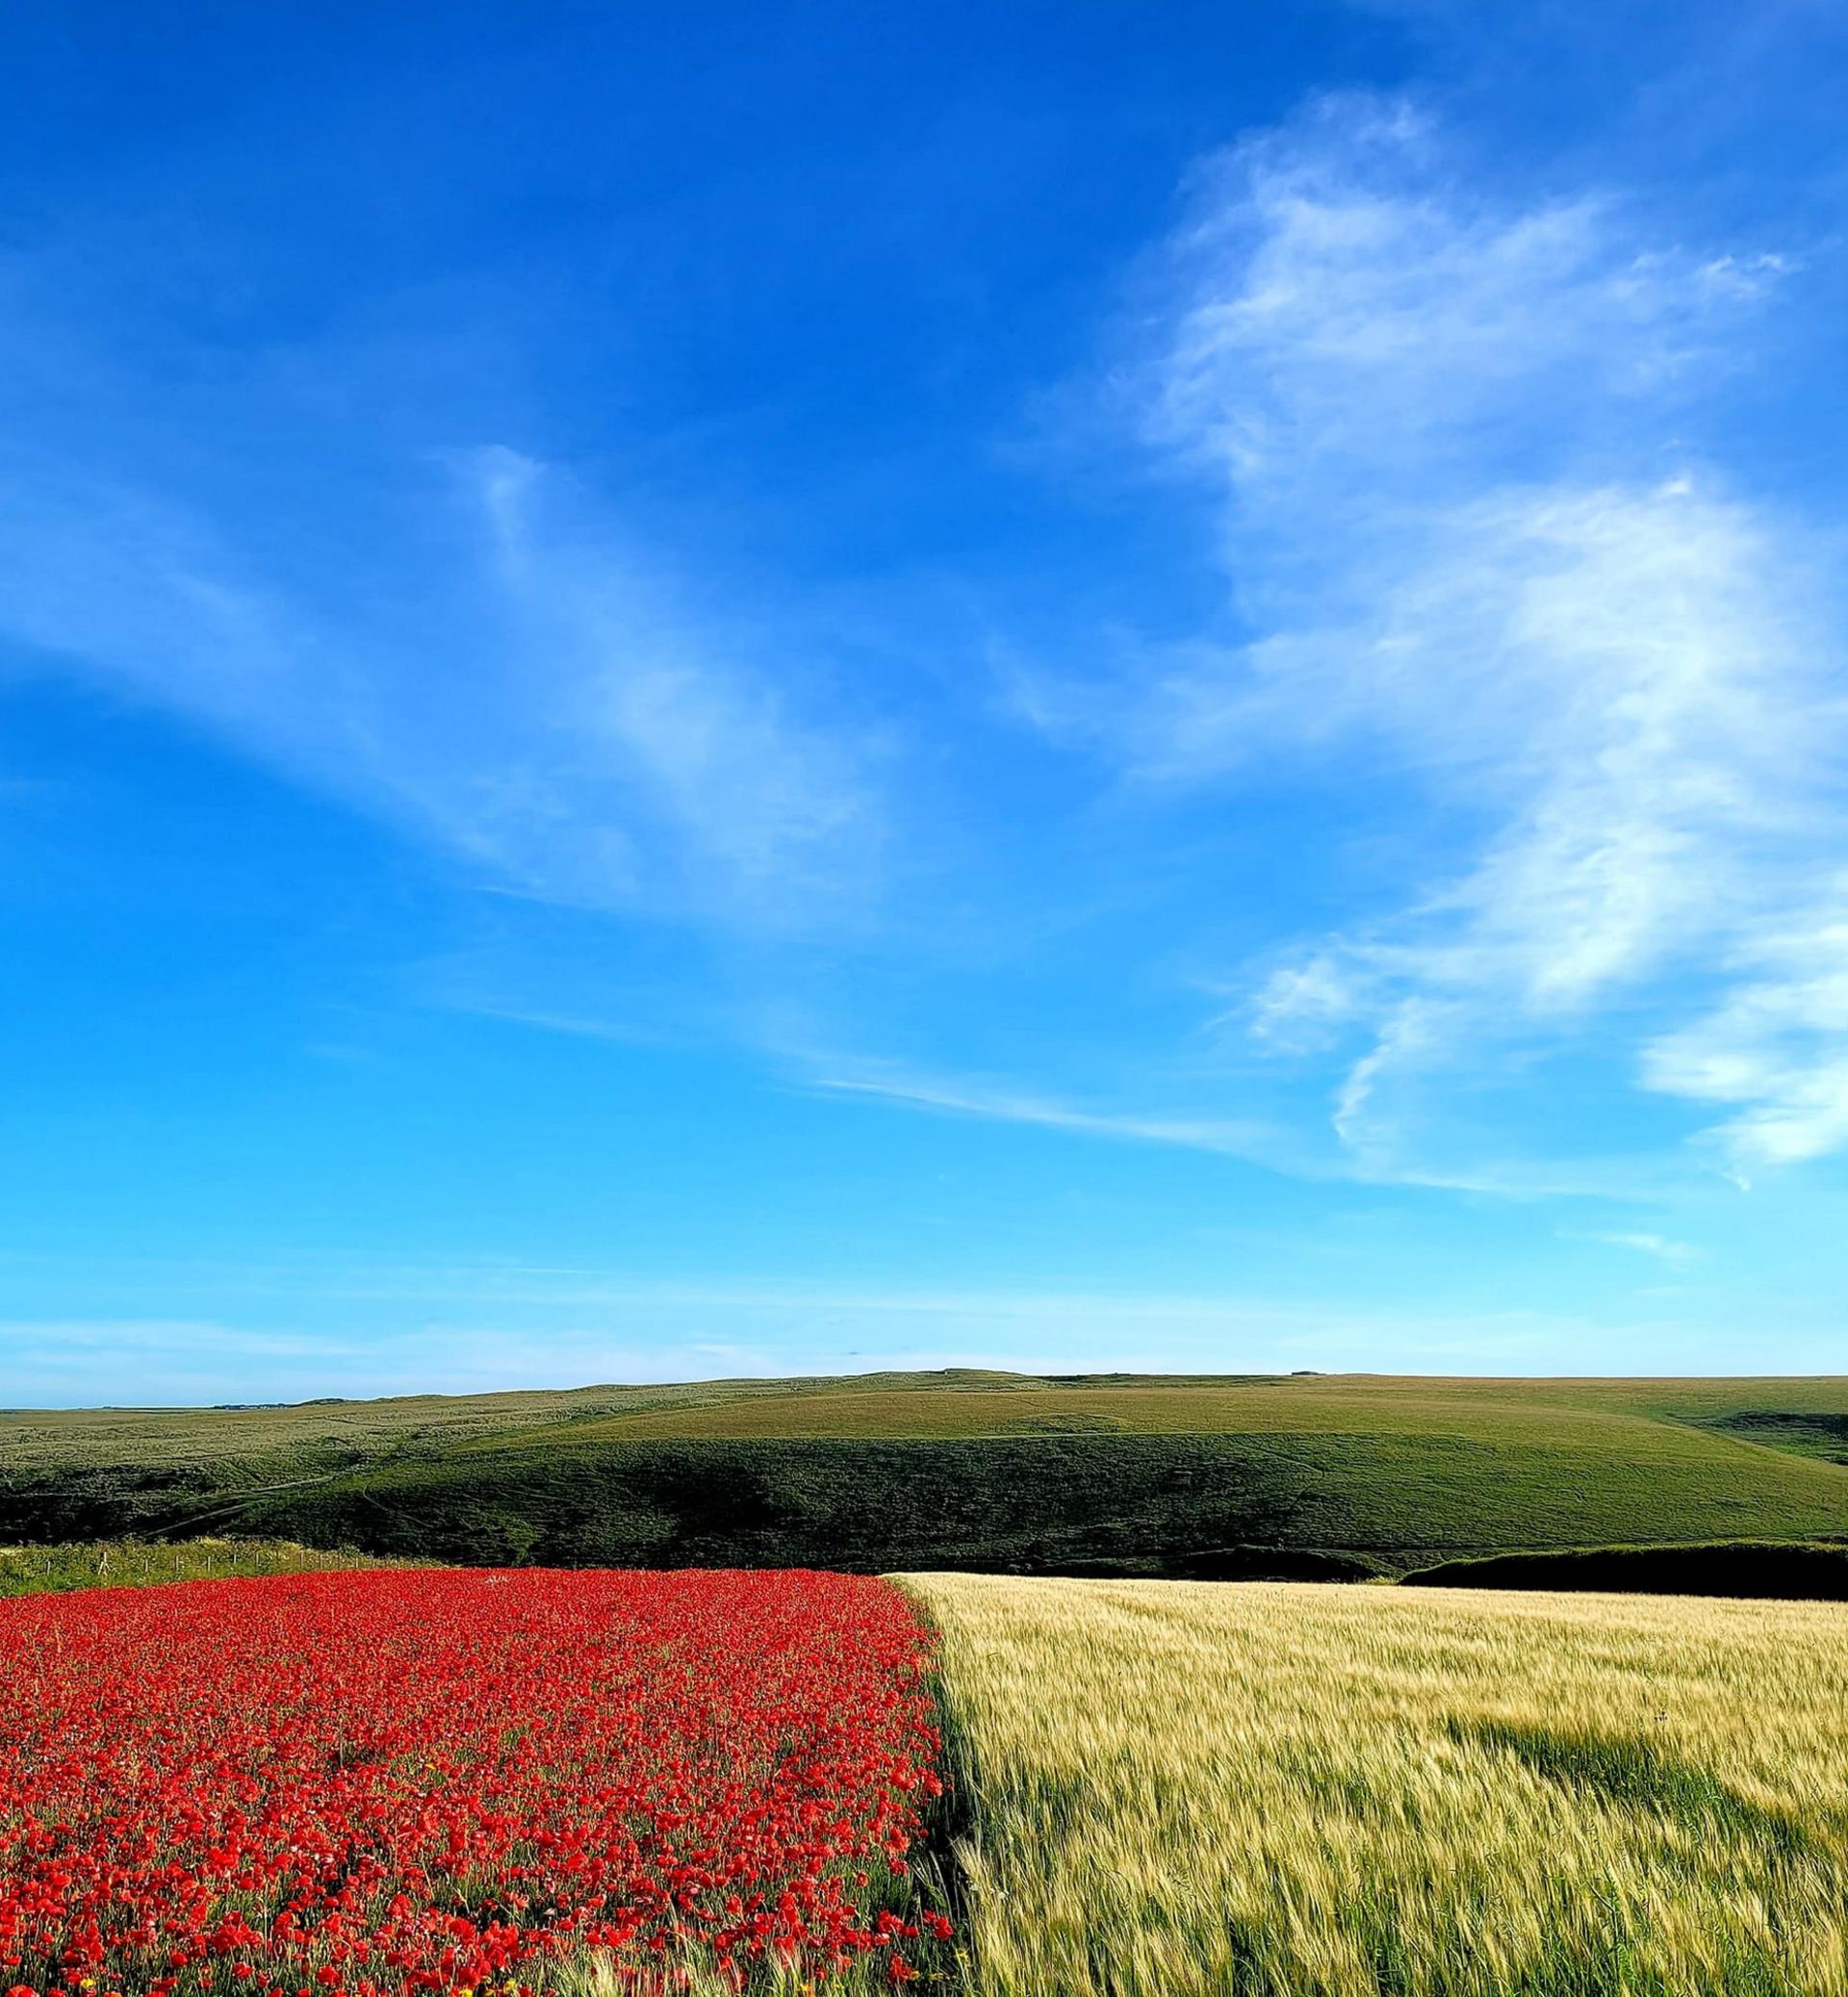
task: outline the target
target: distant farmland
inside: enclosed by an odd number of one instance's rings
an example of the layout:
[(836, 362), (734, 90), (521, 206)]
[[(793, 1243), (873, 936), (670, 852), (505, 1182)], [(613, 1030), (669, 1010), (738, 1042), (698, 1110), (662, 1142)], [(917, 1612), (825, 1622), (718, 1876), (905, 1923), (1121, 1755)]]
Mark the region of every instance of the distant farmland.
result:
[(789, 1381), (747, 1381), (226, 1410), (0, 1415), (0, 1537), (28, 1542), (232, 1532), (470, 1563), (833, 1566), (873, 1572), (933, 1567), (1125, 1575), (1361, 1577), (1516, 1551), (1714, 1541), (1848, 1541), (1848, 1379), (1452, 1381), (1366, 1376), (1056, 1377), (962, 1372)]

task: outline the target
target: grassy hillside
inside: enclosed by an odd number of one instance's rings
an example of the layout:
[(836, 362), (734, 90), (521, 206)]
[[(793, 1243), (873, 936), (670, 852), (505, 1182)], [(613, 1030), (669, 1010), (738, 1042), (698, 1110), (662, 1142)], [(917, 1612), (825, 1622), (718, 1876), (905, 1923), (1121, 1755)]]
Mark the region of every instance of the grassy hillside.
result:
[(1210, 1575), (1397, 1572), (1470, 1555), (1618, 1543), (1848, 1538), (1848, 1467), (1829, 1459), (1831, 1423), (1848, 1423), (1848, 1381), (1478, 1381), (1313, 1375), (1175, 1380), (1134, 1376), (1043, 1378), (966, 1372), (785, 1382), (755, 1381), (239, 1410), (10, 1415), (0, 1420), (0, 1534), (27, 1540), (231, 1530), (456, 1560), (996, 1568), (1065, 1573)]
[(940, 1629), (974, 1997), (1841, 1997), (1848, 1984), (1848, 1612), (1836, 1606), (1272, 1586), (1223, 1589), (926, 1575), (905, 1579)]
[(1652, 1436), (1666, 1448), (1691, 1429), (1826, 1455), (1835, 1433), (1848, 1460), (1848, 1380), (1627, 1381), (1528, 1381), (1310, 1374), (1186, 1379), (1123, 1376), (1055, 1379), (962, 1375), (909, 1381), (875, 1377), (854, 1382), (805, 1382), (798, 1393), (678, 1399), (610, 1414), (578, 1413), (566, 1421), (475, 1437), (466, 1447), (493, 1449), (507, 1441), (558, 1442), (682, 1438), (1007, 1436), (1039, 1433), (1245, 1433), (1457, 1434), (1600, 1448)]
[(1442, 1428), (1448, 1423), (1613, 1419), (1689, 1424), (1808, 1453), (1848, 1452), (1848, 1376), (1713, 1379), (1497, 1379), (1324, 1374), (1197, 1376), (1114, 1374), (1042, 1377), (973, 1370), (683, 1383), (213, 1408), (42, 1410), (0, 1409), (0, 1464), (19, 1470), (251, 1464), (321, 1472), (391, 1457), (509, 1439), (802, 1435), (1014, 1434), (1051, 1419), (1143, 1432)]
[(874, 1374), (844, 1377), (729, 1380), (649, 1386), (603, 1386), (465, 1395), (418, 1395), (356, 1401), (335, 1397), (296, 1403), (188, 1408), (0, 1409), (0, 1463), (25, 1470), (138, 1466), (177, 1469), (201, 1465), (247, 1465), (322, 1472), (399, 1454), (447, 1448), (474, 1438), (648, 1412), (717, 1408), (760, 1397), (791, 1406), (817, 1393), (833, 1396), (877, 1394), (915, 1386), (942, 1394), (1040, 1384), (1013, 1374), (954, 1370), (929, 1374)]

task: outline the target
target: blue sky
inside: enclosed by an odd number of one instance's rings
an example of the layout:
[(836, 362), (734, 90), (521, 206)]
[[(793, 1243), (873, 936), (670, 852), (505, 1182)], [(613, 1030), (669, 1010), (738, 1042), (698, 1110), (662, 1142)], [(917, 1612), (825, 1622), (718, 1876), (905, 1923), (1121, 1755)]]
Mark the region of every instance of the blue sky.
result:
[(1848, 905), (1844, 526), (1848, 24), (1833, 5), (832, 8), (108, 6), (70, 0), (0, 26), (0, 1396), (14, 1403), (218, 1400), (918, 1366), (1547, 1372), (1841, 1370), (1848, 1351)]

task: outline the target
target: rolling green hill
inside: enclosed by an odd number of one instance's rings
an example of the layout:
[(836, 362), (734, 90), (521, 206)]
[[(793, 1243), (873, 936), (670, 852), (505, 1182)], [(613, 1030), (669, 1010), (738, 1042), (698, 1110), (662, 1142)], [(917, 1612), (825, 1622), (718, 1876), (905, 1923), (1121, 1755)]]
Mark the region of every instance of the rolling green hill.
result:
[(27, 1541), (228, 1530), (453, 1560), (637, 1564), (808, 1564), (871, 1569), (966, 1567), (1126, 1574), (1369, 1574), (1508, 1551), (1711, 1540), (1848, 1540), (1848, 1380), (1466, 1380), (1309, 1375), (1197, 1378), (956, 1373), (751, 1381), (267, 1408), (0, 1415), (0, 1536)]

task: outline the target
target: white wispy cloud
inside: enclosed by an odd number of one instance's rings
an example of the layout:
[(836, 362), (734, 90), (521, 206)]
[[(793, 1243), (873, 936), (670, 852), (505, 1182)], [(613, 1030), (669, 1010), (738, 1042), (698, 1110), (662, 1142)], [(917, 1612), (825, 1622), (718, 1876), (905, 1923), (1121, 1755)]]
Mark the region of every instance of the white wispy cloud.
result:
[(806, 1076), (804, 1086), (818, 1092), (863, 1097), (956, 1116), (1039, 1127), (1124, 1141), (1161, 1144), (1255, 1160), (1264, 1158), (1276, 1142), (1277, 1132), (1255, 1120), (1221, 1119), (1089, 1108), (1003, 1086), (923, 1075), (885, 1064), (862, 1064), (850, 1071), (817, 1071)]
[(1095, 1107), (990, 1078), (924, 1074), (888, 1063), (858, 1063), (849, 1069), (812, 1061), (794, 1069), (801, 1088), (928, 1113), (1060, 1131), (1107, 1141), (1139, 1143), (1218, 1154), (1294, 1178), (1411, 1185), (1509, 1200), (1668, 1198), (1688, 1189), (1656, 1159), (1633, 1153), (1435, 1163), (1405, 1159), (1392, 1147), (1367, 1142), (1362, 1128), (1373, 1080), (1393, 1060), (1405, 1062), (1413, 1037), (1404, 1023), (1396, 1023), (1380, 1050), (1357, 1063), (1342, 1086), (1335, 1117), (1349, 1141), (1339, 1155), (1306, 1144), (1285, 1117), (1212, 1117), (1144, 1107)]
[(1656, 1260), (1672, 1270), (1684, 1270), (1702, 1260), (1702, 1251), (1693, 1244), (1648, 1231), (1613, 1231), (1594, 1233), (1587, 1238), (1608, 1246), (1623, 1248)]
[[(1825, 879), (1840, 821), (1832, 794), (1839, 779), (1843, 717), (1828, 678), (1835, 658), (1813, 586), (1751, 511), (1680, 483), (1647, 492), (1604, 491), (1499, 499), (1490, 518), (1453, 525), (1438, 564), (1386, 602), (1365, 649), (1391, 653), (1392, 686), (1343, 689), (1367, 704), (1366, 720), (1494, 822), (1471, 863), (1372, 929), (1322, 942), (1273, 974), (1256, 997), (1256, 1023), (1270, 1038), (1339, 1016), (1333, 994), (1377, 1036), (1342, 1088), (1343, 1135), (1356, 1138), (1380, 1073), (1435, 1056), (1440, 1065), (1482, 1039), (1568, 1038), (1615, 998), (1767, 957), (1767, 921), (1826, 949)], [(1651, 1087), (1704, 1098), (1680, 1040), (1651, 1047), (1646, 1071)], [(1685, 1002), (1656, 988), (1653, 1011)], [(1757, 1010), (1785, 1002), (1761, 992)]]
[(424, 487), (407, 523), (396, 601), (345, 602), (267, 576), (251, 534), (175, 494), (132, 488), (85, 470), (81, 455), (0, 457), (0, 634), (175, 710), (285, 772), (448, 848), (488, 883), (565, 904), (713, 916), (753, 925), (810, 921), (860, 897), (876, 870), (884, 830), (877, 750), (864, 732), (835, 723), (823, 691), (765, 637), (686, 606), (683, 592), (561, 472), (498, 447), (450, 459), (448, 490)]
[(464, 993), (444, 992), (436, 1002), (449, 1010), (552, 1034), (633, 1047), (657, 1047), (674, 1043), (665, 1032), (650, 1024), (569, 1014)]
[(1644, 1078), (1651, 1088), (1704, 1103), (1736, 1106), (1709, 1134), (1736, 1179), (1748, 1184), (1751, 1171), (1804, 1163), (1848, 1144), (1848, 883), (1835, 899), (1792, 909), (1776, 909), (1763, 921), (1744, 926), (1728, 967), (1734, 981), (1709, 1012), (1656, 1037), (1645, 1050)]
[(1443, 132), (1403, 105), (1338, 98), (1209, 164), (1154, 281), (1157, 306), (1136, 375), (1143, 434), (1221, 497), (1234, 637), (1142, 653), (1125, 673), (1041, 710), (1065, 734), (1085, 726), (1144, 784), (1197, 789), (1290, 757), (1339, 783), (1388, 771), (1411, 780), (1446, 826), (1442, 859), (1421, 859), (1395, 907), (1279, 955), (1247, 996), (1245, 1017), (1261, 1045), (1340, 1059), (1332, 1119), (1341, 1140), (1377, 1175), (1421, 1176), (1421, 1139), (1458, 1072), (1591, 1042), (1621, 1007), (1630, 1061), (1650, 1089), (1738, 1107), (1710, 1139), (1732, 1162), (1790, 1163), (1848, 1141), (1848, 1045), (1830, 1031), (1842, 964), (1836, 883), (1848, 723), (1830, 542), (1811, 523), (1774, 511), (1681, 440), (1751, 348), (1752, 320), (1793, 276), (1795, 259), (1760, 245), (1691, 249), (1606, 190), (1531, 202), (1488, 190)]
[(1369, 514), (1399, 498), (1415, 501), (1447, 483), (1474, 490), (1488, 454), (1597, 437), (1613, 402), (1680, 403), (1726, 353), (1739, 314), (1778, 283), (1791, 261), (1777, 251), (1700, 253), (1649, 239), (1608, 192), (1527, 203), (1469, 190), (1482, 164), (1460, 159), (1450, 138), (1408, 103), (1331, 96), (1283, 130), (1258, 135), (1206, 163), (1196, 175), (1191, 218), (1168, 244), (1162, 268), (1165, 327), (1142, 413), (1149, 435), (1232, 482), (1246, 504), (1271, 507), (1295, 495), (1317, 513)]
[(741, 630), (694, 633), (647, 582), (641, 563), (613, 554), (604, 527), (554, 473), (499, 448), (479, 454), (466, 466), (493, 531), (497, 576), (513, 614), (519, 671), (538, 675), (533, 731), (555, 748), (545, 766), (548, 808), (595, 824), (600, 794), (626, 787), (633, 816), (667, 827), (690, 860), (691, 877), (713, 876), (745, 907), (767, 894), (785, 908), (864, 872), (882, 830), (872, 785), (873, 744), (802, 715), (794, 694), (807, 676), (785, 659), (775, 673), (751, 668)]

